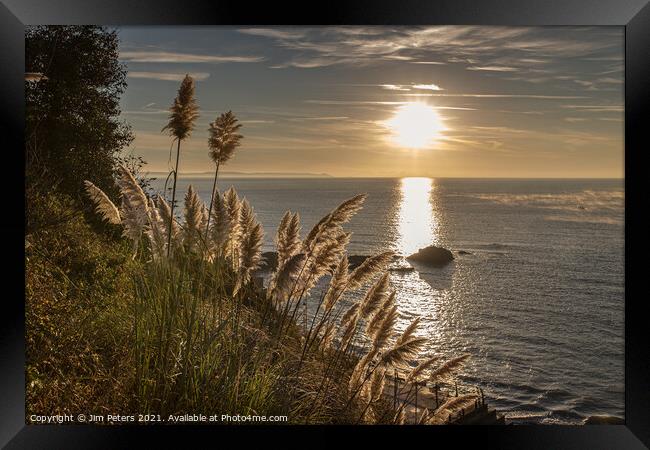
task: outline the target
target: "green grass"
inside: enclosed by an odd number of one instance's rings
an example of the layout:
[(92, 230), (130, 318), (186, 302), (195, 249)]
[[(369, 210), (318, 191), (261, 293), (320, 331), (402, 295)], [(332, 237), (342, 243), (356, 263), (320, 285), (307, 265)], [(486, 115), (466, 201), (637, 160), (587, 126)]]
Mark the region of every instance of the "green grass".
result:
[(133, 303), (134, 293), (131, 274), (140, 269), (141, 263), (130, 258), (128, 243), (116, 238), (113, 232), (98, 233), (87, 223), (82, 214), (60, 198), (50, 196), (31, 209), (30, 214), (42, 216), (42, 224), (48, 216), (64, 216), (69, 218), (33, 232), (27, 236), (25, 285), (26, 313), (26, 380), (27, 410), (36, 413), (59, 413), (89, 410), (98, 411), (125, 403), (129, 385), (133, 383), (129, 351), (132, 334), (129, 306)]

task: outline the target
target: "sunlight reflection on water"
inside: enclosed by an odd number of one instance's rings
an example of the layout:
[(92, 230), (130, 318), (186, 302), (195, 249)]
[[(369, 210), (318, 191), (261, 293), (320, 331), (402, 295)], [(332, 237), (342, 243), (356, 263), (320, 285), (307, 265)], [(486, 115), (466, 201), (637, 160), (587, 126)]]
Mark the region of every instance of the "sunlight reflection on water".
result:
[[(397, 187), (399, 191), (399, 197), (394, 209), (395, 221), (395, 251), (405, 257), (416, 252), (420, 249), (432, 245), (440, 245), (440, 228), (435, 201), (436, 184), (434, 179), (425, 177), (409, 177), (400, 179)], [(439, 320), (445, 320), (444, 306), (450, 303), (449, 279), (437, 280), (432, 284), (423, 273), (429, 270), (418, 266), (416, 271), (391, 274), (391, 285), (396, 290), (400, 317), (397, 329), (401, 332), (415, 317), (422, 317), (424, 325), (419, 333), (439, 343), (445, 338), (440, 333), (446, 328), (439, 326)]]
[(400, 192), (401, 196), (398, 208), (398, 238), (396, 244), (396, 251), (407, 257), (419, 249), (431, 245), (436, 245), (438, 241), (437, 230), (438, 226), (435, 211), (432, 203), (433, 199), (432, 194), (435, 188), (434, 180), (430, 178), (401, 178), (400, 183)]

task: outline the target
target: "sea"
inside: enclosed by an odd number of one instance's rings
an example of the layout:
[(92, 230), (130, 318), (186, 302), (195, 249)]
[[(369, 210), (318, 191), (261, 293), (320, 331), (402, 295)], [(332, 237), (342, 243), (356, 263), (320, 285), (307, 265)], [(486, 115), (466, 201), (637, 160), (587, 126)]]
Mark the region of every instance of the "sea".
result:
[[(348, 255), (369, 255), (389, 249), (404, 257), (432, 244), (451, 250), (455, 259), (442, 269), (413, 264), (414, 271), (391, 271), (391, 286), (396, 290), (400, 319), (397, 327), (401, 332), (416, 316), (421, 318), (419, 333), (430, 341), (423, 355), (447, 358), (467, 353), (471, 356), (460, 378), (461, 385), (480, 386), (489, 405), (497, 409), (509, 423), (578, 424), (591, 415), (624, 416), (624, 180), (616, 179), (453, 179), (420, 177), (406, 178), (222, 178), (217, 185), (221, 192), (232, 186), (251, 203), (265, 230), (264, 251), (274, 251), (274, 238), (282, 215), (288, 210), (300, 213), (304, 236), (318, 220), (343, 201), (361, 192), (368, 195), (363, 209), (344, 227), (352, 233)], [(179, 177), (177, 196), (182, 196), (191, 183), (207, 203), (210, 197), (212, 177)], [(162, 191), (165, 178), (154, 180), (154, 188)], [(402, 258), (395, 263), (403, 268), (412, 265)], [(306, 303), (317, 301), (317, 290)], [(318, 287), (326, 287), (326, 279)]]

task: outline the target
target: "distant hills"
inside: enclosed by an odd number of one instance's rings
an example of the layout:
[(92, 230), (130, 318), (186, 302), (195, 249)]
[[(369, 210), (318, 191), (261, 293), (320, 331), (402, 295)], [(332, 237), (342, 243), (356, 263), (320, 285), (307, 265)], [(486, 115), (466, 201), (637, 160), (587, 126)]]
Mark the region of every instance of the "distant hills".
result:
[[(333, 177), (329, 174), (325, 173), (293, 172), (243, 172), (226, 171), (222, 172), (219, 172), (219, 177), (228, 178), (328, 178)], [(207, 171), (205, 172), (180, 172), (179, 176), (195, 178), (214, 177), (214, 171)], [(154, 177), (167, 176), (168, 172), (161, 172), (153, 171), (148, 174)]]

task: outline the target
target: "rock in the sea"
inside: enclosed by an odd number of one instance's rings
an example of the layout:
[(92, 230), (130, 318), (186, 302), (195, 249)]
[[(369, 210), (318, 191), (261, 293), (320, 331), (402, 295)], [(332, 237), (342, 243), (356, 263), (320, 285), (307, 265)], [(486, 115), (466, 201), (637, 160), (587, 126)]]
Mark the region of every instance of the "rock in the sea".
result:
[(437, 267), (441, 267), (452, 261), (454, 257), (451, 251), (441, 247), (430, 246), (422, 249), (406, 258), (408, 260), (418, 262), (420, 263)]
[(460, 255), (472, 255), (472, 253), (464, 250), (459, 250), (457, 253)]
[(594, 415), (588, 417), (584, 422), (585, 425), (621, 425), (625, 424), (624, 419), (617, 417), (613, 416), (601, 415)]

